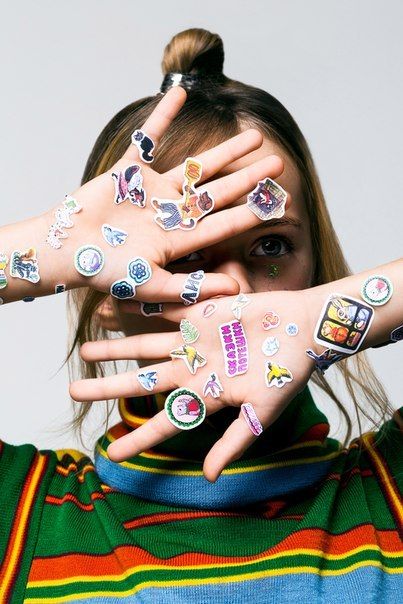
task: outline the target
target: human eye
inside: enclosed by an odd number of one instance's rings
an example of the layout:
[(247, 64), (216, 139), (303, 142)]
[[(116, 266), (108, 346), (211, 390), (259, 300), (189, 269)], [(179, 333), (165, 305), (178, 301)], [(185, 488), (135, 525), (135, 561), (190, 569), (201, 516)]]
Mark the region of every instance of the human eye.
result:
[(202, 260), (202, 255), (198, 252), (193, 252), (185, 256), (179, 258), (170, 262), (170, 264), (184, 264), (190, 262), (198, 261)]
[(294, 247), (291, 241), (287, 237), (281, 236), (267, 236), (261, 238), (252, 249), (250, 253), (251, 256), (264, 256), (277, 257), (282, 256), (292, 251)]

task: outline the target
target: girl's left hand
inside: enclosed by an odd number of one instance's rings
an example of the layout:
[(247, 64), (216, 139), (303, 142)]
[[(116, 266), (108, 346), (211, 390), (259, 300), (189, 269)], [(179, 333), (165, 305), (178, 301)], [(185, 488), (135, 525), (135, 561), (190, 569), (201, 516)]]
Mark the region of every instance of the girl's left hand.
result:
[[(206, 363), (196, 361), (193, 375), (185, 361), (187, 355), (169, 359), (171, 351), (182, 350), (185, 342), (180, 331), (139, 335), (110, 340), (84, 343), (79, 354), (87, 361), (103, 361), (125, 359), (160, 361), (147, 367), (113, 376), (72, 382), (69, 392), (75, 401), (92, 401), (145, 395), (146, 391), (137, 379), (137, 374), (153, 371), (157, 372), (158, 380), (152, 392), (169, 392), (182, 386), (196, 392), (205, 402), (207, 415), (214, 413), (227, 405), (238, 407), (243, 403), (251, 403), (264, 429), (274, 422), (299, 391), (305, 387), (314, 368), (314, 363), (305, 350), (311, 348), (319, 354), (324, 348), (313, 342), (313, 332), (323, 300), (315, 288), (308, 290), (247, 294), (248, 304), (241, 309), (241, 322), (248, 346), (248, 367), (245, 373), (228, 378), (224, 369), (234, 355), (225, 356), (220, 334), (220, 326), (237, 320), (231, 308), (237, 296), (214, 298), (186, 307), (179, 304), (164, 305), (162, 317), (177, 323), (186, 318), (200, 332), (197, 341), (188, 345), (189, 364), (194, 357), (193, 347)], [(137, 429), (113, 442), (108, 449), (109, 458), (117, 462), (125, 460), (156, 445), (180, 432), (168, 419), (166, 411), (162, 410)], [(253, 435), (241, 411), (239, 415), (205, 457), (203, 468), (204, 476), (213, 483), (229, 463), (239, 458), (258, 436)], [(217, 375), (223, 389), (218, 398), (203, 392), (211, 373)], [(229, 336), (227, 350), (234, 351), (243, 341)], [(278, 326), (264, 330), (263, 323), (268, 312), (273, 312), (266, 319), (276, 325), (276, 314), (280, 321)], [(205, 309), (212, 304), (217, 307), (209, 317), (204, 316)], [(265, 353), (261, 345), (270, 337)]]

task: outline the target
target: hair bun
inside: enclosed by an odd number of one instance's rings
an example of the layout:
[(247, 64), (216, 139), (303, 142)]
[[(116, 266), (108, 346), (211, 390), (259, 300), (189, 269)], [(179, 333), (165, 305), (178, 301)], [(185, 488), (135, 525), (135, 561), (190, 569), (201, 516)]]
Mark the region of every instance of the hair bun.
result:
[(181, 32), (174, 36), (165, 48), (162, 63), (162, 69), (164, 76), (170, 73), (177, 73), (197, 75), (223, 74), (224, 53), (224, 49), (222, 40), (219, 35), (210, 32), (204, 29), (196, 28), (192, 28)]

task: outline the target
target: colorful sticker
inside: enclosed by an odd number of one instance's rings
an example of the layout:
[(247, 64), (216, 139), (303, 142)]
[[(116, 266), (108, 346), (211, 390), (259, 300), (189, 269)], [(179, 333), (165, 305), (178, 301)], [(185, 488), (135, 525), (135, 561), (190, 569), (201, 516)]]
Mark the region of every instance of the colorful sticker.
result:
[(104, 253), (98, 246), (90, 244), (80, 247), (76, 252), (74, 258), (74, 264), (77, 271), (84, 276), (93, 276), (99, 273), (104, 268)]
[(280, 347), (280, 343), (277, 337), (270, 337), (266, 338), (262, 345), (262, 352), (267, 356), (274, 356), (278, 351)]
[(309, 357), (315, 361), (315, 365), (317, 370), (323, 374), (332, 364), (339, 361), (343, 359), (346, 355), (342, 354), (330, 349), (326, 349), (322, 354), (318, 355), (311, 349), (307, 349), (306, 353)]
[(210, 395), (214, 398), (219, 398), (221, 393), (223, 392), (223, 388), (221, 383), (216, 373), (211, 373), (204, 386), (203, 391), (203, 395), (206, 396)]
[(205, 274), (203, 270), (199, 270), (189, 274), (186, 279), (184, 284), (184, 288), (180, 296), (184, 302), (185, 305), (188, 305), (196, 303), (200, 294), (201, 286), (202, 283), (205, 278)]
[(102, 234), (106, 242), (113, 247), (116, 247), (124, 244), (128, 235), (126, 231), (119, 229), (115, 228), (108, 224), (103, 224), (101, 228), (102, 230)]
[(387, 303), (393, 295), (393, 286), (391, 282), (387, 277), (374, 275), (366, 279), (361, 289), (361, 296), (367, 303), (373, 306), (379, 306)]
[(390, 338), (392, 342), (396, 342), (402, 340), (403, 340), (403, 325), (400, 325), (400, 326), (396, 328), (391, 332), (390, 337)]
[(133, 298), (136, 294), (136, 287), (145, 283), (151, 279), (152, 273), (151, 267), (147, 260), (141, 257), (136, 257), (127, 264), (127, 276), (124, 278), (113, 282), (110, 288), (111, 295), (119, 299), (126, 299)]
[(64, 284), (57, 284), (55, 287), (55, 294), (63, 293), (66, 289), (66, 285)]
[(263, 431), (263, 427), (255, 412), (255, 411), (251, 403), (242, 403), (241, 406), (241, 410), (244, 417), (248, 426), (252, 432), (255, 436), (259, 436)]
[(235, 317), (239, 320), (241, 319), (242, 309), (248, 305), (252, 301), (244, 294), (240, 293), (234, 300), (231, 306), (231, 309)]
[(298, 325), (295, 323), (291, 323), (293, 322), (289, 323), (285, 326), (285, 331), (288, 336), (295, 336), (298, 334), (299, 330)]
[(204, 402), (198, 394), (193, 391), (186, 388), (179, 388), (171, 392), (166, 399), (164, 407), (169, 421), (177, 428), (186, 430), (194, 428), (201, 424), (204, 420), (206, 415), (206, 407)]
[(7, 265), (9, 260), (7, 255), (3, 253), (0, 253), (0, 289), (2, 289), (6, 287), (8, 282), (7, 277), (5, 273), (5, 269)]
[(292, 373), (288, 369), (270, 361), (266, 361), (265, 376), (266, 385), (269, 387), (277, 386), (275, 387), (281, 388), (287, 383), (292, 381), (293, 379)]
[(185, 344), (180, 347), (170, 352), (170, 357), (175, 358), (182, 359), (191, 373), (195, 374), (198, 368), (204, 366), (207, 361), (192, 345)]
[(151, 163), (154, 159), (152, 152), (155, 146), (153, 140), (149, 137), (141, 130), (135, 130), (132, 134), (131, 138), (131, 142), (138, 148), (142, 161), (147, 163)]
[(285, 190), (273, 180), (269, 178), (265, 178), (264, 180), (258, 182), (257, 187), (247, 196), (247, 207), (257, 216), (262, 220), (267, 220), (275, 218), (279, 218), (283, 216), (285, 212), (285, 207), (287, 198), (287, 194)]
[(157, 383), (157, 372), (155, 371), (148, 371), (150, 372), (145, 372), (137, 374), (137, 378), (139, 382), (143, 388), (149, 391), (152, 391)]
[(262, 321), (262, 325), (264, 330), (274, 329), (280, 325), (280, 318), (276, 312), (272, 311), (268, 311), (265, 315)]
[(371, 307), (364, 304), (358, 300), (339, 294), (331, 294), (323, 306), (320, 317), (316, 326), (314, 336), (315, 341), (332, 349), (349, 354), (355, 353), (361, 345), (367, 333), (373, 319), (374, 311)]
[(40, 279), (38, 262), (36, 256), (36, 248), (29, 248), (23, 252), (17, 251), (13, 251), (11, 255), (10, 266), (10, 276), (27, 280), (33, 283), (37, 283)]
[(225, 368), (225, 373), (228, 377), (232, 377), (246, 373), (248, 369), (249, 360), (248, 351), (248, 347), (246, 338), (242, 324), (238, 320), (234, 320), (219, 326), (219, 331), (224, 358)]
[(200, 334), (197, 328), (190, 321), (186, 319), (182, 319), (180, 322), (180, 329), (183, 339), (185, 343), (190, 344), (196, 342)]
[(115, 196), (114, 201), (117, 205), (128, 199), (134, 205), (144, 208), (146, 201), (146, 193), (142, 186), (143, 184), (143, 178), (141, 174), (141, 167), (135, 164), (128, 167), (124, 170), (117, 173), (113, 172), (111, 175), (114, 181), (115, 187)]
[(184, 175), (183, 192), (182, 199), (176, 200), (152, 198), (151, 204), (157, 213), (154, 219), (157, 224), (165, 230), (181, 229), (185, 230), (189, 230), (194, 228), (199, 220), (213, 210), (214, 206), (214, 199), (206, 190), (197, 192), (194, 188), (195, 183), (200, 180), (202, 172), (202, 164), (195, 159), (191, 158), (187, 158), (184, 165)]
[(280, 268), (278, 265), (274, 264), (270, 264), (268, 270), (268, 277), (272, 279), (279, 277), (280, 273)]
[(68, 238), (68, 234), (62, 229), (74, 227), (74, 224), (71, 219), (71, 215), (80, 212), (82, 208), (75, 198), (69, 195), (66, 195), (62, 207), (57, 208), (55, 212), (56, 221), (49, 227), (46, 243), (55, 249), (59, 249), (62, 245), (60, 239)]
[(217, 309), (217, 305), (214, 303), (208, 303), (204, 308), (202, 313), (202, 317), (205, 318), (207, 318), (211, 316)]
[(145, 316), (153, 316), (158, 315), (163, 313), (163, 304), (161, 303), (153, 303), (141, 302), (140, 305), (140, 310), (142, 315)]

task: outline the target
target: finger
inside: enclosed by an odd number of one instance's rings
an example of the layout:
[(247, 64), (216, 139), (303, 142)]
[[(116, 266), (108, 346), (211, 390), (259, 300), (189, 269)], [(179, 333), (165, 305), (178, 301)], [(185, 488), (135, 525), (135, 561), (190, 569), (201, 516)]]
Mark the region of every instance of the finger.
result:
[[(156, 148), (160, 139), (176, 116), (186, 100), (186, 92), (180, 85), (172, 88), (166, 93), (143, 125), (141, 129), (147, 136), (151, 138)], [(137, 146), (131, 143), (124, 154), (122, 159), (133, 161), (139, 161), (139, 155)]]
[(150, 372), (157, 372), (157, 382), (153, 389), (154, 393), (162, 392), (175, 389), (177, 386), (173, 380), (172, 366), (170, 361), (153, 365), (137, 370), (106, 377), (80, 380), (71, 383), (69, 391), (70, 395), (73, 400), (82, 402), (87, 401), (93, 401), (108, 400), (120, 397), (139, 396), (146, 394), (146, 390), (139, 382), (137, 376), (139, 373)]
[(151, 360), (169, 358), (169, 353), (175, 346), (178, 332), (169, 332), (157, 334), (143, 334), (119, 338), (87, 342), (80, 347), (80, 355), (82, 359), (88, 362), (94, 362), (114, 360), (137, 360), (144, 359)]
[[(196, 156), (194, 158), (202, 164), (202, 177), (199, 184), (209, 179), (229, 164), (261, 146), (263, 139), (262, 133), (255, 129), (248, 129), (215, 147)], [(181, 164), (164, 174), (174, 181), (176, 186), (181, 188), (183, 179), (184, 164)]]

